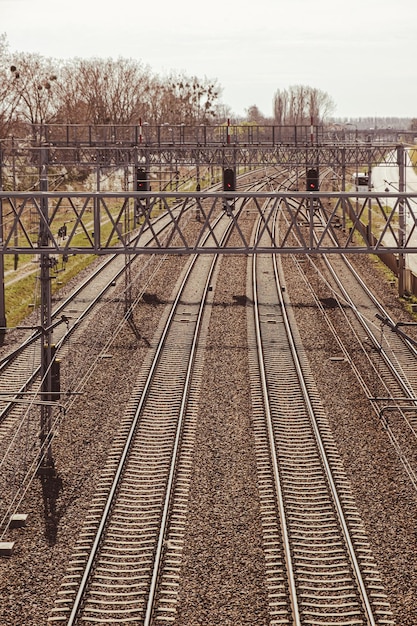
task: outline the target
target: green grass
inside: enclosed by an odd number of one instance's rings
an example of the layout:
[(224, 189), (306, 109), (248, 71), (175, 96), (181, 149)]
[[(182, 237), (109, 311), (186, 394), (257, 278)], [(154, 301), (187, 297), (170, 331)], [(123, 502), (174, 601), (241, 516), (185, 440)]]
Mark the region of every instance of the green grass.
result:
[[(39, 271), (32, 274), (23, 276), (15, 282), (6, 286), (5, 291), (6, 317), (8, 329), (19, 325), (40, 303), (40, 290)], [(91, 264), (96, 257), (93, 255), (79, 255), (70, 257), (64, 268), (62, 264), (62, 260), (58, 260), (57, 272), (51, 270), (51, 289), (53, 294), (63, 287), (75, 276), (86, 267)], [(27, 259), (23, 256), (20, 257), (20, 263), (27, 263)], [(9, 275), (13, 278), (13, 274)]]
[[(8, 328), (18, 326), (26, 316), (32, 312), (39, 305), (40, 295), (39, 272), (39, 260), (34, 262), (36, 251), (29, 255), (19, 255), (16, 273), (14, 273), (15, 255), (4, 255), (5, 272), (8, 272), (6, 278), (10, 282), (5, 288), (6, 319)], [(92, 263), (96, 256), (87, 253), (70, 256), (64, 266), (61, 256), (58, 256), (58, 263), (55, 269), (51, 269), (51, 289), (53, 294), (64, 286), (75, 276)], [(84, 247), (87, 243), (85, 232), (81, 231), (72, 237), (71, 246)], [(101, 238), (104, 242), (110, 234), (113, 227), (111, 223), (108, 221), (101, 224)], [(72, 227), (67, 218), (54, 222), (54, 228), (58, 229), (66, 220), (69, 233)], [(114, 205), (114, 215), (118, 214), (120, 206)], [(110, 244), (117, 243), (117, 238), (114, 234)], [(10, 283), (13, 278), (22, 275), (16, 282)]]
[[(10, 281), (20, 273), (22, 277), (5, 287), (5, 299), (7, 328), (18, 326), (39, 304), (40, 296), (39, 271), (39, 261), (33, 262), (37, 249), (30, 255), (19, 255), (16, 275), (13, 271), (15, 260), (15, 255), (4, 255), (4, 261), (5, 269), (8, 273), (6, 278)], [(51, 272), (51, 289), (53, 294), (63, 287), (96, 259), (96, 255), (89, 253), (86, 248), (86, 253), (70, 255), (67, 262), (63, 265), (62, 256), (58, 255), (58, 264)], [(80, 228), (80, 232), (72, 236), (71, 247), (82, 247), (87, 246), (87, 238), (84, 232)], [(108, 220), (101, 223), (101, 242), (107, 241), (113, 228), (113, 224)], [(54, 229), (57, 229), (66, 222), (68, 227), (68, 233), (71, 233), (71, 223), (68, 218), (54, 221)], [(120, 210), (120, 203), (115, 202), (111, 215), (117, 216)], [(114, 233), (109, 245), (118, 243), (118, 237)], [(152, 215), (156, 216), (160, 211), (156, 206)], [(27, 272), (33, 269), (36, 271), (27, 276)], [(27, 264), (27, 268), (22, 267)]]
[(410, 159), (414, 168), (417, 174), (417, 147), (412, 147), (414, 148), (410, 148), (408, 152), (409, 152)]
[(20, 280), (5, 288), (6, 318), (8, 327), (15, 327), (33, 310), (30, 306), (34, 304), (35, 295), (36, 275), (32, 274), (23, 278)]

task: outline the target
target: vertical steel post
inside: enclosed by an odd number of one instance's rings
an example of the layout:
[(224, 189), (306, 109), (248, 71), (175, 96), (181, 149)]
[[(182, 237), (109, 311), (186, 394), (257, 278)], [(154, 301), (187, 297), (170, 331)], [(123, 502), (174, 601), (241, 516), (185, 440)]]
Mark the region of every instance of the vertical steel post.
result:
[(198, 193), (201, 189), (200, 178), (200, 164), (199, 160), (200, 156), (200, 144), (198, 139), (198, 142), (195, 154), (196, 170), (196, 190)]
[[(405, 170), (404, 145), (397, 145), (397, 160), (399, 171), (399, 193), (405, 193)], [(399, 223), (398, 244), (400, 248), (404, 248), (406, 239), (405, 226), (405, 216), (404, 199), (399, 197)], [(405, 293), (405, 256), (403, 253), (399, 253), (398, 262), (398, 292), (400, 297), (403, 297)]]
[[(40, 250), (41, 317), (41, 327), (43, 340), (41, 347), (41, 371), (42, 383), (41, 387), (42, 395), (41, 414), (40, 438), (41, 452), (41, 470), (52, 470), (54, 465), (52, 456), (51, 437), (51, 399), (52, 387), (51, 364), (52, 360), (51, 321), (51, 280), (50, 271), (51, 261), (49, 252), (42, 252), (42, 248), (47, 248), (50, 240), (49, 231), (48, 197), (42, 196), (40, 200), (41, 216), (39, 227), (39, 237), (38, 246)], [(48, 192), (48, 150), (45, 146), (40, 151), (40, 192)]]
[[(368, 226), (367, 235), (368, 243), (367, 241), (368, 246), (372, 245), (372, 199), (368, 197)], [(372, 174), (371, 151), (370, 146), (367, 151), (368, 159), (367, 157), (368, 177), (368, 192), (371, 192), (372, 188)]]
[[(16, 190), (16, 149), (13, 135), (11, 139), (12, 155), (12, 170), (13, 186), (13, 190)], [(16, 228), (14, 231), (14, 244), (17, 248), (18, 244), (18, 229), (16, 224)], [(14, 270), (16, 271), (18, 267), (18, 254), (14, 254)]]
[(101, 170), (100, 165), (97, 165), (96, 176), (96, 193), (93, 199), (93, 231), (92, 235), (93, 241), (94, 251), (97, 251), (99, 247), (101, 238), (100, 208), (100, 199), (98, 194), (101, 190)]
[[(342, 146), (341, 153), (341, 162), (342, 178), (341, 189), (343, 193), (346, 191), (346, 148)], [(343, 195), (342, 202), (342, 223), (343, 233), (346, 229), (346, 201)]]
[(309, 250), (313, 250), (315, 242), (314, 235), (314, 197), (312, 196), (308, 199), (309, 205), (308, 210), (309, 208)]
[[(129, 312), (132, 304), (132, 287), (131, 266), (129, 254), (124, 254), (125, 276), (125, 288), (124, 311), (125, 315)], [(129, 240), (131, 236), (130, 206), (130, 202), (128, 199), (125, 204), (124, 219), (124, 236)], [(128, 165), (125, 165), (124, 170), (124, 188), (127, 192), (129, 189), (129, 174)], [(136, 211), (136, 209), (134, 205), (134, 215)], [(134, 176), (134, 182), (135, 180), (135, 174)]]
[[(4, 258), (4, 254), (0, 252), (0, 346), (3, 342), (4, 336), (6, 332), (6, 326), (5, 293), (5, 277)], [(0, 247), (3, 247), (3, 213), (2, 198), (0, 198)], [(3, 191), (3, 152), (0, 145), (0, 191)]]
[[(132, 188), (133, 191), (137, 191), (137, 180), (138, 158), (138, 149), (136, 144), (133, 153), (133, 165), (132, 172), (133, 170), (132, 181), (133, 179)], [(140, 202), (136, 196), (133, 200), (133, 208), (134, 212), (133, 223), (133, 228), (137, 228), (139, 224), (140, 212)]]

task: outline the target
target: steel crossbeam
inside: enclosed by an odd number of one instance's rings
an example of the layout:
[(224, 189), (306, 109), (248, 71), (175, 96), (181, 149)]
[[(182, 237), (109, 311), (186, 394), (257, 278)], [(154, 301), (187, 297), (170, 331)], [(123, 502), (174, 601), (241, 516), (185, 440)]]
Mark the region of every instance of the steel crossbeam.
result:
[[(85, 254), (231, 254), (270, 253), (301, 254), (340, 253), (350, 254), (417, 253), (417, 194), (404, 193), (298, 192), (201, 192), (197, 193), (117, 192), (74, 193), (54, 192), (0, 192), (0, 199), (3, 210), (3, 238), (0, 244), (0, 254), (39, 254), (62, 255)], [(267, 231), (271, 238), (270, 246), (261, 245), (260, 240), (250, 241), (244, 236), (240, 223), (250, 215), (261, 220), (261, 233)], [(214, 218), (219, 212), (225, 213), (232, 223), (233, 243), (222, 244), (216, 240), (213, 226)], [(280, 234), (274, 236), (271, 224), (273, 215), (279, 208), (280, 214)], [(206, 234), (210, 236), (208, 242), (202, 245)]]
[(3, 169), (3, 187), (19, 166), (36, 171), (44, 157), (40, 154), (45, 151), (48, 164), (52, 168), (84, 167), (97, 169), (114, 168), (126, 168), (143, 163), (148, 167), (169, 167), (173, 165), (189, 167), (202, 166), (220, 167), (230, 165), (245, 167), (256, 167), (264, 165), (291, 167), (297, 168), (318, 164), (336, 169), (354, 167), (360, 164), (367, 166), (381, 163), (396, 166), (396, 145), (387, 141), (373, 143), (364, 141), (353, 143), (349, 142), (295, 143), (246, 142), (201, 144), (194, 141), (186, 143), (123, 144), (113, 143), (48, 143), (36, 146), (27, 141), (15, 139), (11, 142), (6, 140), (0, 143), (0, 170)]
[[(78, 166), (93, 168), (120, 168), (134, 166), (142, 163), (149, 167), (168, 167), (172, 165), (195, 167), (196, 165), (221, 167), (231, 164), (246, 167), (255, 167), (265, 165), (292, 167), (303, 167), (318, 163), (322, 166), (329, 166), (335, 168), (354, 167), (361, 163), (365, 165), (379, 163), (396, 166), (395, 159), (395, 148), (392, 144), (320, 145), (310, 146), (274, 145), (254, 145), (204, 146), (190, 145), (142, 146), (131, 147), (119, 146), (68, 146), (62, 147), (50, 145), (42, 148), (48, 152), (48, 161), (51, 168)], [(2, 159), (5, 181), (19, 163), (25, 163), (27, 170), (39, 168), (41, 148), (21, 147), (16, 145), (12, 150), (3, 150)]]

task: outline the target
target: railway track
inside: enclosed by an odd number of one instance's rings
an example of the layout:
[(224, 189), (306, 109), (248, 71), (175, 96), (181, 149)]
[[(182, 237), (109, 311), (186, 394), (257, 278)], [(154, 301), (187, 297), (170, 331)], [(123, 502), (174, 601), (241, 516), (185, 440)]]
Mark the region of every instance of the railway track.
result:
[[(110, 290), (125, 273), (127, 269), (131, 271), (136, 259), (126, 259), (122, 256), (116, 254), (107, 258), (101, 263), (73, 290), (71, 294), (55, 307), (52, 312), (53, 340), (58, 349), (62, 348), (69, 338), (93, 309), (100, 303)], [(41, 345), (41, 329), (35, 328), (19, 347), (10, 353), (3, 356), (0, 361), (0, 398), (5, 394), (17, 397), (27, 389), (39, 372)], [(0, 407), (0, 422), (4, 420), (10, 409), (13, 401), (5, 401)], [(161, 233), (166, 227), (165, 216), (161, 216), (156, 221)], [(152, 233), (147, 232), (144, 237), (152, 238)]]
[[(64, 622), (68, 625), (93, 622), (119, 623), (126, 621), (146, 625), (153, 623), (171, 623), (175, 617), (181, 560), (184, 538), (188, 493), (191, 478), (192, 460), (197, 414), (194, 398), (198, 397), (200, 358), (196, 356), (197, 344), (202, 351), (208, 320), (204, 314), (205, 303), (210, 296), (217, 259), (209, 256), (192, 258), (169, 315), (164, 322), (160, 340), (145, 369), (148, 373), (140, 383), (131, 407), (124, 420), (117, 446), (112, 450), (100, 487), (61, 589), (60, 597), (49, 618), (49, 622)], [(218, 220), (215, 233), (219, 240), (228, 236), (231, 221), (225, 211)]]
[[(125, 293), (126, 309), (129, 305), (128, 291), (132, 286), (132, 271), (136, 274), (145, 274), (144, 285), (154, 277), (154, 266), (160, 264), (153, 256), (146, 262), (136, 257), (127, 259), (122, 255), (115, 254), (109, 257), (91, 272), (86, 279), (75, 288), (72, 293), (53, 309), (51, 319), (53, 330), (53, 342), (60, 353), (59, 357), (64, 356), (68, 340), (98, 304), (102, 303), (105, 297), (110, 298), (109, 292), (123, 276), (126, 283)], [(39, 328), (34, 328), (32, 333), (14, 350), (0, 358), (0, 424), (2, 424), (17, 400), (27, 391), (40, 372), (41, 333)], [(144, 227), (140, 235), (145, 244), (156, 235), (162, 240), (161, 235), (171, 224), (170, 217), (165, 213), (152, 220), (152, 228)], [(254, 175), (251, 171), (239, 176), (239, 185), (245, 187)], [(188, 210), (188, 221), (192, 216), (192, 210)], [(167, 231), (166, 238), (172, 237), (172, 233)], [(215, 185), (212, 190), (217, 190), (219, 185)], [(175, 208), (170, 210), (175, 214)], [(191, 203), (189, 209), (193, 209)], [(139, 263), (142, 267), (137, 268)]]
[[(1, 473), (0, 526), (3, 537), (7, 531), (10, 517), (18, 506), (40, 466), (45, 449), (40, 447), (39, 441), (40, 407), (42, 402), (40, 372), (42, 336), (37, 329), (30, 334), (20, 347), (2, 358), (0, 382), (0, 465)], [(127, 277), (130, 281), (133, 274), (136, 284), (137, 298), (141, 296), (152, 281), (163, 263), (163, 258), (151, 257), (145, 260), (138, 258), (128, 260), (116, 254), (104, 261), (65, 299), (55, 307), (52, 316), (57, 359), (71, 358), (71, 347), (85, 330), (86, 325), (99, 308), (112, 302), (120, 308), (121, 321), (130, 314), (125, 300), (126, 286), (114, 292), (115, 286)], [(63, 417), (82, 388), (83, 380), (94, 365), (86, 360), (82, 367), (66, 377), (68, 393), (63, 390), (59, 401), (53, 403), (53, 414), (51, 440), (57, 431)], [(112, 321), (109, 317), (108, 326), (95, 330), (96, 342), (101, 355), (105, 354), (113, 334), (109, 329)], [(167, 221), (163, 215), (157, 219), (154, 227), (163, 232)], [(22, 451), (21, 440), (27, 441), (26, 449)], [(96, 365), (101, 362), (100, 355), (96, 360)], [(151, 237), (149, 231), (144, 236)], [(65, 324), (59, 322), (66, 320)]]
[[(392, 318), (359, 275), (352, 264), (344, 255), (328, 257), (324, 255), (320, 261), (309, 259), (310, 264), (330, 295), (326, 301), (312, 287), (301, 264), (296, 260), (299, 270), (315, 300), (345, 359), (350, 365), (358, 380), (375, 414), (380, 421), (415, 490), (417, 490), (417, 455), (416, 451), (417, 431), (417, 353), (416, 344)], [(362, 365), (359, 365), (358, 352), (362, 355)]]
[[(42, 337), (39, 329), (31, 333), (21, 346), (0, 360), (0, 466), (2, 470), (2, 481), (0, 505), (0, 527), (4, 537), (10, 518), (37, 472), (46, 451), (45, 444), (39, 445), (40, 408), (42, 403), (40, 369)], [(165, 259), (157, 256), (146, 259), (127, 259), (123, 256), (115, 254), (99, 265), (75, 291), (55, 308), (52, 313), (53, 341), (56, 347), (56, 359), (71, 359), (71, 346), (77, 342), (77, 336), (84, 331), (93, 313), (102, 305), (120, 302), (119, 313), (122, 321), (130, 322), (131, 310), (151, 284)], [(83, 393), (83, 382), (94, 365), (86, 362), (65, 380), (68, 393), (63, 390), (59, 402), (53, 403), (54, 413), (51, 422), (52, 432), (43, 441), (47, 443), (53, 438), (65, 413), (69, 410), (77, 394)], [(156, 233), (161, 241), (163, 236), (173, 237), (170, 231), (163, 235), (170, 220), (166, 214), (162, 214), (153, 221), (152, 228), (144, 228), (141, 232), (141, 238), (152, 238)], [(102, 326), (94, 330), (97, 346), (105, 345), (100, 349), (104, 359), (113, 339), (113, 330)], [(257, 173), (249, 172), (239, 177), (239, 185), (253, 184), (250, 179), (259, 177)], [(121, 280), (125, 281), (124, 289), (113, 292), (114, 288)], [(29, 443), (22, 455), (21, 444), (22, 438)], [(191, 209), (188, 213), (189, 219), (195, 215)], [(132, 300), (133, 283), (135, 283), (135, 296)], [(100, 363), (100, 356), (96, 361), (96, 365)], [(190, 228), (194, 227), (191, 219)]]
[[(251, 275), (255, 276), (253, 293), (259, 303), (256, 323), (249, 320), (252, 383), (255, 397), (254, 426), (262, 515), (270, 624), (311, 624), (317, 625), (350, 624), (392, 624), (389, 605), (342, 465), (296, 332), (291, 340), (298, 357), (291, 353), (285, 328), (286, 287), (279, 268), (270, 258), (258, 257)], [(104, 623), (172, 624), (175, 620), (177, 599), (180, 591), (180, 573), (197, 414), (195, 404), (198, 396), (200, 363), (198, 354), (189, 357), (189, 348), (196, 340), (191, 328), (198, 325), (200, 300), (211, 296), (205, 290), (215, 279), (202, 280), (208, 266), (199, 273), (198, 284), (182, 295), (172, 323), (179, 328), (165, 340), (172, 359), (155, 366), (155, 392), (144, 378), (139, 381), (135, 396), (141, 408), (133, 400), (122, 425), (116, 448), (111, 453), (49, 622)], [(128, 470), (131, 477), (119, 488), (112, 479)], [(203, 318), (198, 343), (204, 345), (204, 328), (209, 320)], [(192, 387), (184, 394), (174, 382), (184, 389), (186, 379), (192, 376)], [(299, 392), (301, 373), (307, 374), (304, 392)], [(258, 364), (263, 362), (264, 379), (259, 383)], [(186, 358), (194, 373), (179, 366)], [(107, 509), (110, 517), (107, 522), (98, 514)], [(262, 362), (255, 349), (256, 343), (262, 347)], [(132, 423), (136, 421), (140, 432), (137, 440)], [(293, 325), (292, 313), (288, 311), (289, 326)], [(149, 355), (148, 370), (154, 368)], [(118, 500), (109, 499), (112, 491)]]
[[(250, 339), (254, 346), (252, 356), (252, 383), (256, 399), (254, 423), (261, 498), (267, 571), (266, 580), (269, 596), (271, 624), (353, 624), (392, 624), (390, 609), (351, 490), (316, 389), (294, 322), (281, 269), (276, 258), (264, 255), (254, 257), (252, 271), (252, 290), (255, 307), (255, 321), (249, 323)], [(262, 377), (258, 381), (258, 369)]]

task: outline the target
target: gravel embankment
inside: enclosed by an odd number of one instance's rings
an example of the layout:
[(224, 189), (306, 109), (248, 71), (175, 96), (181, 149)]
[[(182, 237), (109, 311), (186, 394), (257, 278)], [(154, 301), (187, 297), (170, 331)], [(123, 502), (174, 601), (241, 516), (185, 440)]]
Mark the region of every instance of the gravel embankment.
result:
[(246, 257), (228, 257), (222, 260), (220, 275), (217, 282), (210, 325), (201, 397), (194, 466), (194, 479), (191, 491), (188, 532), (185, 538), (184, 561), (178, 616), (175, 625), (192, 625), (196, 624), (231, 626), (255, 625), (260, 626), (268, 624), (266, 592), (263, 582), (265, 565), (262, 544), (262, 529), (260, 519), (253, 434), (251, 426), (251, 404), (247, 355), (245, 289)]
[[(265, 590), (263, 586), (264, 563), (252, 428), (246, 334), (245, 277), (246, 257), (223, 257), (214, 298), (207, 348), (189, 512), (189, 522), (184, 553), (184, 584), (180, 597), (177, 626), (215, 625), (266, 626), (268, 622)], [(0, 626), (40, 626), (44, 624), (55, 600), (67, 562), (123, 411), (158, 322), (184, 259), (169, 257), (159, 279), (135, 313), (136, 335), (127, 325), (112, 345), (108, 366), (94, 372), (83, 395), (75, 402), (54, 444), (57, 478), (43, 484), (36, 479), (21, 511), (29, 514), (27, 528), (10, 532), (8, 538), (17, 540), (13, 558), (0, 560)], [(303, 340), (349, 476), (396, 619), (398, 626), (415, 626), (417, 609), (417, 566), (416, 545), (417, 499), (380, 425), (372, 413), (347, 363), (330, 362), (329, 357), (334, 354), (333, 340), (289, 260), (287, 264), (289, 292), (293, 300)], [(86, 355), (101, 348), (96, 336), (91, 338), (90, 331), (70, 349), (71, 371), (84, 372)], [(363, 258), (364, 275), (381, 290), (381, 273)], [(394, 318), (406, 318), (393, 291), (386, 287), (387, 299)], [(95, 328), (106, 325), (119, 315), (107, 305), (98, 316)]]
[[(11, 559), (0, 559), (0, 626), (39, 626), (46, 624), (76, 539), (92, 497), (97, 481), (134, 384), (160, 318), (185, 259), (171, 256), (163, 265), (164, 269), (158, 280), (147, 293), (135, 311), (136, 335), (127, 323), (111, 345), (111, 358), (105, 360), (89, 377), (82, 395), (78, 396), (64, 420), (53, 445), (53, 453), (57, 475), (49, 480), (35, 478), (19, 512), (29, 514), (26, 528), (9, 531), (5, 539), (17, 541)], [(90, 323), (84, 335), (76, 341), (72, 340), (68, 356), (62, 364), (62, 388), (66, 390), (71, 387), (73, 375), (81, 378), (87, 375), (88, 366), (104, 346), (123, 316), (123, 308), (120, 302), (107, 304), (96, 316), (94, 324)], [(13, 340), (12, 335), (3, 350), (9, 351)]]
[[(306, 351), (344, 463), (346, 472), (352, 483), (357, 505), (365, 526), (379, 570), (395, 616), (397, 626), (416, 626), (417, 604), (417, 554), (416, 550), (417, 496), (386, 434), (364, 395), (348, 363), (331, 361), (330, 357), (340, 352), (334, 338), (325, 326), (290, 259), (285, 264), (289, 278), (287, 284)], [(368, 258), (357, 258), (354, 263), (373, 291), (381, 296), (389, 313), (395, 321), (412, 321), (396, 295), (396, 288), (389, 286), (380, 267)], [(346, 326), (338, 327), (339, 334), (346, 334)], [(323, 297), (332, 296), (321, 287)], [(311, 283), (316, 281), (314, 273), (310, 273)], [(357, 351), (357, 358), (362, 359), (361, 353)], [(410, 327), (410, 334), (416, 332)]]

